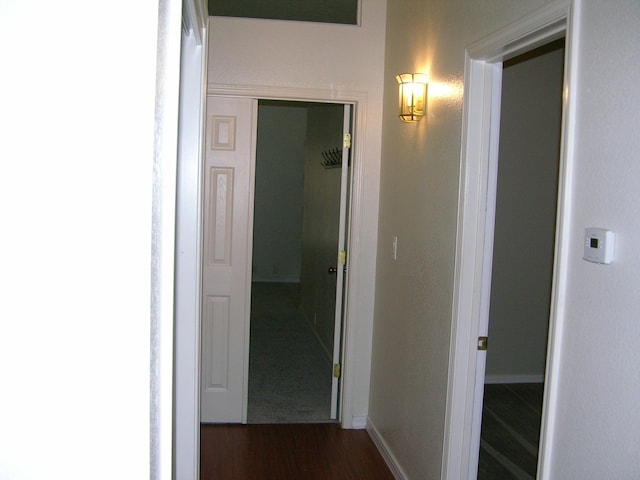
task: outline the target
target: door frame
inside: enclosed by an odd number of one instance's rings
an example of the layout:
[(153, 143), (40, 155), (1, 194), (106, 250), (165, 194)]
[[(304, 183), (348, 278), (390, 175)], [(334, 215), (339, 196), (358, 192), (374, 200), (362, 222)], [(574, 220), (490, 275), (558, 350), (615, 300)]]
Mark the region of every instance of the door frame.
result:
[(272, 100), (348, 104), (352, 105), (352, 168), (350, 180), (350, 191), (347, 233), (348, 274), (344, 286), (344, 311), (342, 341), (343, 347), (341, 363), (343, 365), (340, 381), (340, 423), (343, 428), (360, 427), (353, 424), (353, 402), (355, 395), (355, 370), (357, 351), (357, 321), (348, 321), (359, 318), (359, 286), (363, 268), (359, 254), (363, 229), (364, 199), (364, 135), (358, 135), (359, 125), (365, 125), (366, 115), (366, 93), (360, 92), (286, 87), (208, 84), (206, 95), (252, 98), (262, 100)]
[(349, 277), (345, 293), (345, 327), (343, 333), (343, 358), (341, 402), (341, 426), (346, 429), (366, 427), (364, 417), (354, 415), (354, 402), (356, 398), (356, 371), (358, 348), (358, 320), (361, 316), (360, 285), (367, 274), (360, 257), (364, 228), (365, 135), (367, 115), (367, 92), (279, 87), (266, 87), (206, 84), (207, 46), (205, 28), (202, 53), (200, 113), (194, 105), (192, 114), (200, 116), (200, 124), (194, 130), (201, 140), (197, 146), (198, 151), (178, 162), (178, 198), (175, 260), (176, 264), (175, 319), (176, 328), (175, 351), (175, 376), (174, 395), (176, 402), (173, 425), (176, 431), (174, 454), (179, 464), (186, 467), (180, 471), (185, 480), (197, 480), (199, 473), (200, 449), (200, 373), (201, 235), (202, 196), (201, 192), (205, 110), (204, 105), (208, 94), (268, 99), (351, 104), (353, 109), (351, 190), (348, 227)]
[(544, 398), (538, 464), (538, 478), (549, 478), (556, 410), (566, 287), (571, 211), (570, 197), (573, 166), (575, 103), (570, 98), (576, 87), (579, 32), (575, 18), (579, 18), (580, 0), (566, 0), (553, 3), (466, 48), (465, 65), (462, 146), (461, 153), (451, 338), (441, 479), (476, 479), (477, 470), (486, 354), (478, 354), (477, 343), (483, 317), (487, 315), (490, 286), (492, 244), (496, 195), (491, 178), (497, 172), (502, 70), (502, 62), (564, 36), (565, 50), (559, 181), (555, 245)]
[(347, 134), (351, 139), (353, 119), (353, 106), (349, 104), (342, 104), (342, 143), (340, 177), (340, 193), (337, 255), (335, 261), (337, 271), (334, 310), (334, 326), (332, 360), (333, 371), (331, 381), (331, 394), (330, 419), (338, 421), (341, 410), (338, 404), (340, 399), (341, 375), (335, 376), (335, 369), (338, 364), (338, 371), (343, 363), (342, 350), (341, 352), (343, 326), (345, 319), (343, 308), (346, 285), (346, 256), (344, 261), (340, 261), (340, 252), (347, 252), (348, 232), (348, 214), (350, 203), (350, 191), (349, 184), (352, 147), (346, 141)]
[(197, 0), (184, 0), (180, 89), (180, 124), (177, 154), (176, 211), (175, 246), (174, 260), (175, 266), (173, 326), (174, 334), (173, 357), (173, 475), (185, 480), (197, 480), (199, 476), (200, 431), (199, 427), (200, 391), (200, 373), (199, 369), (200, 347), (199, 341), (201, 293), (199, 288), (201, 257), (201, 192), (202, 158), (204, 150), (206, 92), (206, 80), (208, 57), (208, 24), (205, 1)]

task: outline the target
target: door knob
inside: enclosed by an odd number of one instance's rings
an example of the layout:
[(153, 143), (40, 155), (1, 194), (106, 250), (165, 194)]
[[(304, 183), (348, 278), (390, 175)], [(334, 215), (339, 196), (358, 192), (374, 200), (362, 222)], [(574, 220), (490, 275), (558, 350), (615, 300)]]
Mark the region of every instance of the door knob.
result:
[(328, 270), (328, 274), (336, 274), (337, 272), (337, 268), (335, 267), (330, 267)]

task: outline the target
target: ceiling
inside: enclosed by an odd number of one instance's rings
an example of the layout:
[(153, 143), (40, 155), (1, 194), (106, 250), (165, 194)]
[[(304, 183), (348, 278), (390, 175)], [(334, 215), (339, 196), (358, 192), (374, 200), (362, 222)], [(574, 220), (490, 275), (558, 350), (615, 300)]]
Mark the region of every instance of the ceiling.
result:
[(358, 0), (208, 0), (209, 15), (216, 16), (224, 16), (303, 21), (345, 24), (358, 24)]

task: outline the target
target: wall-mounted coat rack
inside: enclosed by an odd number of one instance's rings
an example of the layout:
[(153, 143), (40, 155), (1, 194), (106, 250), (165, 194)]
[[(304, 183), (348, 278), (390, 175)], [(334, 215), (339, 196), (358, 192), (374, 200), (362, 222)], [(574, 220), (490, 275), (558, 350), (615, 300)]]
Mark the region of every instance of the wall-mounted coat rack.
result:
[(332, 148), (334, 149), (329, 149), (322, 151), (322, 155), (325, 160), (321, 163), (323, 167), (327, 169), (330, 168), (338, 168), (342, 166), (342, 149), (338, 148)]

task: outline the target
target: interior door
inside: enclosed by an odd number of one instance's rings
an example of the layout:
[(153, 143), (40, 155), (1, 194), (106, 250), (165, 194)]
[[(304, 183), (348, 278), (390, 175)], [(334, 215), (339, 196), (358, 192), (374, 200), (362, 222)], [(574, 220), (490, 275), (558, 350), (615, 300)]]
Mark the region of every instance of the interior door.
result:
[(254, 174), (256, 135), (257, 101), (253, 99), (208, 96), (207, 103), (205, 166), (203, 176), (204, 211), (203, 220), (201, 333), (201, 422), (246, 423), (248, 366), (251, 263)]
[(332, 379), (331, 400), (331, 419), (337, 419), (341, 370), (343, 308), (343, 303), (346, 271), (346, 240), (347, 208), (349, 185), (349, 173), (350, 163), (349, 158), (351, 146), (351, 105), (344, 105), (343, 122), (343, 139), (339, 218), (337, 268), (334, 332), (333, 339), (333, 358), (334, 370)]

